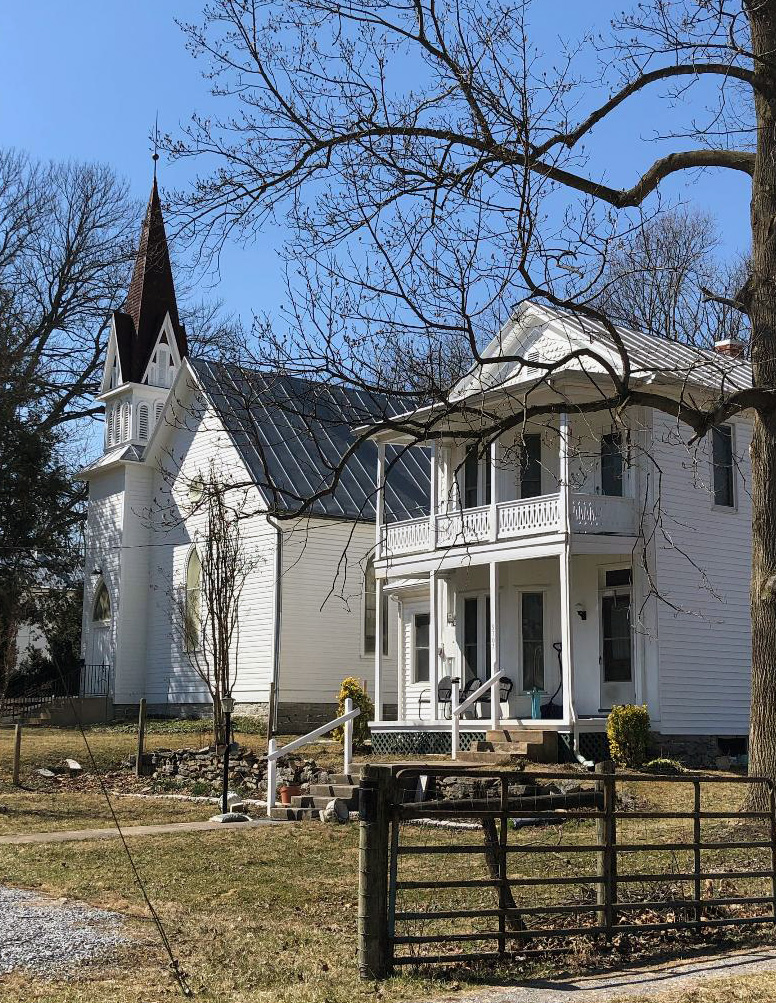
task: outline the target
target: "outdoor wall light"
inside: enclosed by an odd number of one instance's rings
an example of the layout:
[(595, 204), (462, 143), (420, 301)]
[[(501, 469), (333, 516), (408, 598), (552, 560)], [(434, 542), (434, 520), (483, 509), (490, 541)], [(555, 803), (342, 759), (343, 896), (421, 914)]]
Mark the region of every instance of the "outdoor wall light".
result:
[(582, 603), (576, 603), (574, 609), (577, 614), (581, 620), (585, 621), (587, 618), (587, 611), (585, 607)]

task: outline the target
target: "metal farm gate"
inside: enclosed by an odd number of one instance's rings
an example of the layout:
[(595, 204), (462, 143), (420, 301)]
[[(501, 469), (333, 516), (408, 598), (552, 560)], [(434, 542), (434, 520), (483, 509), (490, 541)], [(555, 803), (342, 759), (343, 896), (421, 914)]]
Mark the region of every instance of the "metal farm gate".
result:
[(631, 934), (658, 934), (674, 930), (700, 931), (724, 926), (753, 926), (776, 923), (776, 821), (773, 785), (767, 779), (693, 774), (660, 777), (615, 772), (610, 764), (600, 764), (595, 775), (555, 771), (517, 772), (453, 767), (366, 767), (361, 779), (359, 962), (362, 977), (385, 978), (395, 966), (492, 960), (575, 951), (578, 938), (603, 938)]

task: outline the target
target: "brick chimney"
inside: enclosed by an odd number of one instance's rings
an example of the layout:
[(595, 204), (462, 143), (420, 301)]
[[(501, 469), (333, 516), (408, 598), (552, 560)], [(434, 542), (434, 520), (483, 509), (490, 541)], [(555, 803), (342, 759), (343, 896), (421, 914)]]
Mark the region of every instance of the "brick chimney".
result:
[(744, 342), (735, 338), (720, 339), (714, 343), (714, 350), (720, 354), (733, 358), (740, 358), (743, 356), (746, 346)]

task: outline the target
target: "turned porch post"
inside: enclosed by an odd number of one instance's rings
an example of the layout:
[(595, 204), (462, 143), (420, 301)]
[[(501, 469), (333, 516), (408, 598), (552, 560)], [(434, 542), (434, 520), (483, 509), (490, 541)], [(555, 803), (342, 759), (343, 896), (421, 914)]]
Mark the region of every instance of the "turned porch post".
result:
[(563, 719), (572, 725), (575, 719), (573, 693), (573, 652), (571, 610), (571, 572), (570, 553), (571, 541), (570, 522), (569, 443), (570, 431), (567, 412), (560, 414), (559, 431), (559, 504), (560, 526), (563, 537), (563, 547), (559, 560), (561, 629), (561, 661), (563, 685)]
[(375, 501), (375, 521), (376, 527), (375, 560), (379, 560), (382, 555), (382, 540), (384, 516), (385, 472), (385, 443), (378, 443), (376, 496)]
[[(499, 651), (499, 604), (498, 600), (499, 566), (497, 562), (493, 561), (489, 565), (490, 577), (490, 679), (499, 671), (500, 656)], [(498, 683), (491, 689), (491, 729), (495, 731), (499, 728), (500, 718), (500, 702), (499, 697), (500, 687)]]
[(382, 697), (383, 687), (382, 683), (383, 653), (383, 645), (382, 641), (384, 628), (383, 621), (384, 612), (383, 607), (383, 595), (384, 583), (382, 578), (376, 578), (375, 586), (376, 592), (375, 625), (375, 667), (374, 690), (374, 718), (376, 722), (383, 721), (383, 708)]
[(436, 572), (432, 570), (429, 574), (429, 665), (430, 703), (431, 719), (435, 722), (439, 720), (438, 696), (439, 670), (439, 649), (437, 603), (437, 579)]
[(490, 445), (489, 461), (490, 465), (490, 511), (489, 515), (490, 525), (490, 531), (489, 536), (491, 541), (496, 541), (498, 537), (497, 506), (498, 500), (498, 471), (497, 467), (498, 459), (498, 443), (495, 439)]
[(432, 551), (436, 548), (436, 520), (438, 505), (438, 478), (437, 455), (437, 446), (436, 442), (432, 442), (430, 450), (430, 500), (428, 549)]

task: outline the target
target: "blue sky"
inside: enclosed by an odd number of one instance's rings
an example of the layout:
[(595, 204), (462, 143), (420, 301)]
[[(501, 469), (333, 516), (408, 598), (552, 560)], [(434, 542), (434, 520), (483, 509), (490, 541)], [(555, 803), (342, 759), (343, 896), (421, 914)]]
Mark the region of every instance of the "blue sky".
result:
[[(3, 144), (23, 148), (40, 158), (104, 160), (128, 178), (138, 199), (147, 199), (152, 173), (148, 135), (158, 112), (160, 128), (171, 133), (195, 111), (213, 107), (198, 65), (187, 52), (173, 17), (196, 19), (200, 0), (31, 0), (25, 4), (3, 4), (0, 13), (0, 135)], [(221, 297), (228, 308), (249, 319), (252, 311), (276, 313), (281, 303), (283, 273), (277, 255), (283, 233), (270, 225), (250, 247), (228, 247), (222, 259), (221, 275), (202, 280), (204, 293)], [(589, 169), (604, 171), (608, 180), (619, 185), (630, 184), (660, 148), (634, 142), (638, 136), (647, 136), (666, 110), (648, 96), (631, 105), (597, 133), (596, 153)], [(746, 250), (748, 238), (748, 187), (745, 180), (726, 172), (693, 178), (671, 191), (716, 214), (729, 250)], [(538, 0), (533, 17), (536, 42), (551, 52), (559, 30), (570, 40), (590, 26), (592, 8), (604, 32), (609, 14), (623, 7), (622, 1), (596, 0), (594, 5), (573, 0)], [(160, 184), (183, 187), (192, 176), (191, 163), (171, 165), (160, 164)]]

